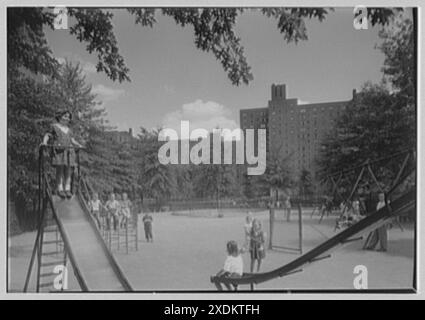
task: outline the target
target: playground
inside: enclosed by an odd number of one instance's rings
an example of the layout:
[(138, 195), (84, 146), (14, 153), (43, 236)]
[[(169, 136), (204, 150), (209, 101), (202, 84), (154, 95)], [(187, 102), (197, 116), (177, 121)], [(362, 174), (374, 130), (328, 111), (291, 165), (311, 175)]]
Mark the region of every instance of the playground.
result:
[[(362, 8), (362, 24), (369, 21), (375, 29), (366, 37), (357, 37), (359, 11), (348, 8), (225, 8), (210, 6), (199, 8), (113, 8), (79, 7), (57, 8), (40, 6), (8, 8), (7, 113), (7, 293), (21, 293), (182, 293), (230, 291), (237, 293), (318, 293), (319, 299), (324, 291), (335, 293), (414, 293), (418, 285), (418, 254), (417, 165), (417, 63), (418, 8)], [(276, 33), (264, 18), (277, 21)], [(309, 46), (294, 46), (299, 40), (309, 40)], [(162, 27), (148, 31), (157, 21)], [(220, 74), (211, 61), (219, 62)], [(129, 22), (139, 27), (131, 32)]]
[[(402, 153), (404, 160), (391, 184), (388, 194), (399, 194), (390, 204), (389, 197), (374, 209), (369, 209), (359, 220), (341, 224), (342, 219), (347, 222), (355, 213), (352, 198), (367, 168), (378, 186), (380, 186), (369, 161), (347, 172), (358, 172), (356, 182), (342, 195), (333, 179), (333, 198), (338, 193), (341, 199), (345, 200), (339, 209), (334, 210), (329, 202), (308, 206), (298, 201), (293, 209), (280, 208), (272, 195), (269, 202), (251, 202), (251, 208), (239, 208), (235, 200), (221, 207), (205, 209), (189, 206), (189, 210), (176, 207), (169, 210), (153, 212), (153, 241), (143, 241), (142, 221), (148, 217), (133, 213), (123, 222), (115, 223), (116, 215), (110, 214), (100, 220), (91, 213), (89, 204), (95, 193), (78, 168), (73, 184), (76, 192), (71, 198), (64, 199), (52, 194), (48, 176), (43, 165), (43, 148), (40, 148), (39, 197), (39, 222), (37, 231), (9, 238), (9, 249), (9, 287), (9, 291), (46, 292), (69, 290), (102, 292), (109, 291), (187, 291), (194, 290), (211, 291), (213, 284), (222, 283), (235, 286), (239, 290), (293, 290), (356, 289), (355, 282), (359, 266), (367, 272), (362, 289), (413, 289), (414, 270), (415, 226), (412, 218), (416, 205), (416, 193), (414, 188), (406, 192), (403, 187), (414, 169), (408, 167), (410, 152)], [(254, 219), (250, 228), (251, 245), (258, 219), (263, 227), (262, 241), (268, 250), (260, 271), (248, 270), (249, 260), (248, 254), (243, 254), (244, 274), (239, 278), (214, 277), (218, 270), (222, 269), (227, 242), (233, 240), (239, 243), (239, 248), (243, 248), (246, 241), (245, 225), (248, 212)], [(385, 247), (375, 251), (375, 245), (366, 247), (363, 243), (373, 238), (382, 226), (391, 233), (390, 241), (385, 240)], [(57, 283), (58, 267), (62, 270), (60, 287)]]
[[(215, 286), (209, 282), (210, 275), (215, 274), (222, 266), (226, 256), (225, 247), (227, 240), (235, 239), (240, 245), (244, 240), (243, 225), (246, 212), (241, 211), (238, 215), (234, 212), (228, 215), (224, 211), (223, 218), (213, 217), (199, 217), (172, 214), (172, 212), (163, 212), (154, 214), (154, 242), (145, 242), (142, 223), (138, 223), (139, 243), (137, 251), (131, 251), (127, 254), (124, 249), (112, 249), (113, 254), (135, 291), (183, 291), (198, 290), (215, 292)], [(300, 272), (259, 284), (255, 290), (294, 290), (353, 289), (354, 271), (355, 265), (365, 265), (368, 269), (368, 289), (412, 289), (414, 258), (414, 229), (413, 224), (404, 223), (404, 231), (395, 226), (390, 231), (388, 252), (363, 251), (361, 241), (349, 244), (333, 254), (332, 259), (326, 259)], [(12, 237), (9, 241), (10, 273), (9, 291), (14, 292), (22, 292), (36, 232), (32, 232)], [(325, 217), (319, 225), (319, 216), (311, 216), (311, 208), (304, 208), (303, 213), (303, 252), (308, 251), (336, 234), (334, 227), (337, 216)], [(297, 218), (294, 213), (291, 222), (281, 221), (275, 223), (274, 243), (296, 248), (297, 242), (298, 223)], [(276, 249), (268, 250), (261, 271), (269, 271), (287, 263), (301, 255), (297, 253)], [(268, 211), (261, 211), (253, 214), (262, 220), (264, 230), (268, 233)], [(72, 272), (69, 272), (69, 290), (81, 290)], [(249, 253), (243, 255), (244, 269), (249, 270)], [(283, 212), (276, 210), (276, 217), (282, 216)], [(239, 290), (249, 290), (246, 285)]]

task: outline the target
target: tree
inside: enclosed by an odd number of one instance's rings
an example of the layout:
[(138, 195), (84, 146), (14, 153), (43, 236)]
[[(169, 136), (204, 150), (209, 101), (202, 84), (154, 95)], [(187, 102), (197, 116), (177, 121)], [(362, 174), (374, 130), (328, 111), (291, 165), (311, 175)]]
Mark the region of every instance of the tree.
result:
[(299, 195), (303, 198), (311, 196), (313, 193), (313, 186), (311, 172), (304, 168), (301, 171), (298, 182), (299, 191)]
[(50, 125), (59, 110), (70, 110), (73, 114), (74, 127), (79, 140), (84, 141), (90, 129), (96, 127), (98, 119), (103, 113), (103, 109), (96, 109), (95, 96), (91, 94), (91, 87), (86, 84), (79, 65), (74, 66), (67, 62), (57, 70), (58, 76), (54, 79), (48, 78), (42, 79), (35, 77), (30, 73), (17, 72), (8, 80), (10, 85), (8, 92), (8, 158), (9, 192), (11, 199), (20, 204), (20, 215), (25, 215), (27, 211), (36, 210), (35, 202), (38, 186), (38, 147), (42, 140), (43, 135), (50, 129)]
[[(383, 41), (378, 47), (385, 55), (384, 65), (382, 69), (386, 82), (379, 84), (366, 83), (360, 92), (348, 106), (323, 144), (319, 165), (323, 168), (322, 175), (363, 163), (368, 159), (372, 160), (387, 157), (399, 151), (416, 147), (416, 123), (415, 102), (416, 92), (415, 87), (416, 83), (413, 24), (411, 20), (400, 17), (395, 17), (390, 25), (379, 33)], [(386, 175), (390, 176), (394, 175), (394, 169), (389, 169)], [(386, 85), (389, 80), (390, 88)]]
[(84, 168), (87, 178), (95, 190), (106, 195), (107, 193), (114, 192), (120, 193), (125, 192), (132, 196), (139, 189), (137, 173), (138, 148), (139, 144), (138, 140), (134, 137), (128, 136), (125, 142), (119, 140), (118, 136), (122, 134), (127, 134), (127, 132), (120, 132), (108, 130), (104, 127), (98, 127), (91, 130), (85, 154), (88, 162), (83, 162)]
[(173, 189), (172, 196), (173, 199), (187, 200), (195, 197), (195, 191), (197, 188), (193, 182), (194, 180), (195, 174), (193, 166), (189, 164), (185, 165), (175, 165), (171, 167), (172, 173), (174, 180), (174, 184), (175, 188)]
[(292, 188), (294, 184), (294, 179), (291, 168), (289, 164), (290, 159), (289, 157), (283, 158), (276, 156), (271, 155), (267, 162), (266, 172), (260, 177), (260, 181), (264, 187), (270, 190), (276, 190), (283, 189)]
[(41, 143), (42, 134), (47, 130), (43, 120), (53, 117), (55, 105), (52, 101), (56, 100), (56, 91), (49, 85), (35, 81), (34, 79), (25, 77), (16, 77), (11, 82), (11, 86), (8, 92), (8, 143), (7, 147), (8, 165), (8, 193), (11, 201), (16, 202), (16, 213), (21, 226), (24, 230), (35, 226), (37, 205), (36, 199), (38, 184), (38, 153), (37, 146)]
[(139, 136), (140, 143), (139, 148), (140, 161), (138, 165), (140, 174), (138, 178), (138, 182), (142, 191), (143, 197), (150, 197), (156, 200), (156, 209), (159, 210), (166, 199), (170, 198), (175, 187), (173, 176), (169, 166), (161, 164), (158, 159), (158, 152), (160, 145), (158, 138), (159, 130), (148, 131), (142, 127)]
[(413, 21), (400, 15), (393, 17), (391, 26), (380, 31), (379, 35), (383, 42), (378, 47), (385, 55), (384, 65), (382, 71), (391, 84), (393, 89), (405, 105), (412, 105), (415, 103), (416, 91), (416, 86), (415, 39), (415, 35)]
[[(235, 27), (237, 19), (246, 9), (237, 8), (128, 8), (128, 12), (135, 17), (135, 24), (152, 27), (156, 21), (155, 16), (158, 10), (164, 15), (174, 18), (175, 22), (183, 27), (190, 26), (194, 29), (196, 47), (206, 52), (211, 52), (221, 64), (233, 84), (238, 85), (242, 83), (248, 84), (253, 77), (242, 46), (240, 38), (235, 35)], [(43, 32), (43, 26), (52, 28), (55, 16), (48, 8), (27, 8), (8, 8), (7, 25), (8, 31), (7, 35), (8, 67), (9, 72), (22, 66), (36, 73), (56, 75), (57, 62), (53, 56)], [(68, 15), (76, 20), (75, 24), (68, 29), (79, 41), (87, 44), (86, 48), (88, 52), (98, 54), (97, 72), (103, 72), (113, 81), (130, 81), (129, 70), (119, 51), (113, 29), (112, 19), (113, 15), (112, 10), (95, 8), (68, 8)], [(275, 18), (278, 22), (277, 27), (287, 42), (303, 40), (307, 40), (307, 32), (304, 20), (313, 18), (323, 21), (331, 9), (302, 7), (304, 8), (265, 8), (261, 9), (262, 14), (269, 18)], [(368, 8), (368, 15), (372, 25), (378, 24), (385, 25), (393, 15), (394, 10), (383, 8)]]
[[(415, 147), (415, 139), (412, 131), (411, 114), (399, 104), (399, 100), (395, 94), (391, 94), (384, 85), (366, 84), (353, 102), (349, 104), (333, 130), (323, 144), (320, 165), (323, 169), (321, 176), (362, 164), (369, 160), (373, 161), (378, 159), (390, 157), (406, 149)], [(378, 172), (374, 172), (380, 182), (388, 186), (391, 180), (396, 176), (398, 168), (395, 164), (390, 162), (377, 165)], [(355, 180), (355, 176), (349, 181), (343, 181), (346, 186), (345, 191), (348, 192)]]

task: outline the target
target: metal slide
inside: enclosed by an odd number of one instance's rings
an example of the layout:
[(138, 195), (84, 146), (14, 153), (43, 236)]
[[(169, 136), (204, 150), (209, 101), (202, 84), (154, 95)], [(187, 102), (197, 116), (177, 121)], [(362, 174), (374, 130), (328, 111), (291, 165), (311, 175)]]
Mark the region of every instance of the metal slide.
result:
[(64, 200), (56, 196), (50, 197), (52, 208), (67, 249), (78, 281), (84, 291), (132, 291), (131, 286), (105, 244), (88, 210), (84, 201), (80, 195), (75, 195), (71, 200)]
[(217, 282), (225, 284), (242, 285), (251, 285), (261, 283), (278, 277), (282, 277), (291, 274), (302, 271), (307, 266), (315, 262), (331, 257), (330, 252), (345, 244), (358, 240), (362, 240), (364, 235), (389, 222), (393, 218), (416, 209), (416, 188), (401, 196), (390, 204), (379, 210), (372, 213), (352, 226), (346, 229), (300, 257), (281, 267), (268, 272), (251, 274), (247, 273), (240, 278), (222, 278), (212, 277), (211, 282)]

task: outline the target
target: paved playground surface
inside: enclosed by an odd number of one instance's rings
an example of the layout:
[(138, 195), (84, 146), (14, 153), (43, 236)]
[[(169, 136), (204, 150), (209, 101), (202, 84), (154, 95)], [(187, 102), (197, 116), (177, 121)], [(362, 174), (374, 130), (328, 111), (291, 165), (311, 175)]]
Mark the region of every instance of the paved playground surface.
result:
[[(227, 241), (233, 239), (242, 244), (244, 240), (243, 229), (245, 214), (230, 214), (221, 218), (210, 216), (197, 217), (182, 215), (174, 215), (165, 212), (154, 214), (154, 243), (145, 243), (141, 215), (139, 219), (139, 250), (126, 254), (124, 250), (112, 252), (116, 258), (134, 289), (142, 291), (179, 291), (202, 290), (215, 292), (215, 288), (209, 281), (210, 275), (215, 274), (222, 266), (226, 256), (225, 247)], [(354, 289), (353, 282), (356, 275), (353, 272), (356, 265), (364, 265), (368, 271), (368, 289), (411, 289), (413, 282), (414, 260), (414, 225), (403, 224), (404, 232), (396, 226), (389, 231), (389, 249), (386, 253), (361, 250), (363, 241), (354, 242), (334, 252), (331, 259), (326, 259), (305, 268), (302, 272), (269, 281), (258, 285), (258, 290), (327, 289)], [(36, 232), (31, 232), (9, 238), (9, 280), (8, 287), (10, 292), (22, 291)], [(334, 230), (336, 216), (326, 217), (319, 225), (319, 219), (316, 215), (311, 219), (309, 210), (304, 210), (303, 221), (303, 249), (304, 253), (336, 234)], [(295, 214), (290, 223), (284, 221), (282, 212), (277, 212), (278, 221), (274, 232), (274, 243), (279, 246), (294, 247), (298, 246), (298, 223)], [(280, 250), (268, 250), (261, 271), (268, 271), (281, 266), (298, 257), (298, 253), (285, 252)], [(253, 213), (263, 221), (263, 228), (269, 235), (268, 216), (267, 211)], [(69, 289), (78, 291), (79, 287), (70, 271)], [(245, 271), (249, 271), (249, 254), (243, 255)]]

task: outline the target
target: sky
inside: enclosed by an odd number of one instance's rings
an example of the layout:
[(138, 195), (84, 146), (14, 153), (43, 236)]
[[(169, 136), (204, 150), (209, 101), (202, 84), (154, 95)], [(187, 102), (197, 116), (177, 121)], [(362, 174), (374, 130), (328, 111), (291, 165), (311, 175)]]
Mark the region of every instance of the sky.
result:
[(47, 39), (57, 59), (67, 58), (81, 63), (85, 73), (87, 82), (92, 84), (93, 91), (106, 109), (108, 120), (120, 130), (132, 129), (136, 134), (141, 126), (150, 129), (160, 126), (178, 129), (181, 119), (190, 121), (192, 129), (199, 127), (210, 129), (218, 126), (231, 129), (239, 126), (239, 109), (266, 107), (270, 98), (271, 84), (286, 84), (287, 98), (298, 98), (301, 103), (351, 100), (353, 88), (359, 90), (366, 81), (380, 82), (384, 55), (377, 48), (379, 27), (369, 25), (368, 30), (356, 30), (353, 26), (353, 8), (337, 8), (322, 22), (306, 20), (308, 40), (287, 44), (277, 29), (277, 20), (265, 17), (259, 11), (247, 11), (238, 18), (235, 32), (242, 40), (248, 62), (252, 68), (254, 79), (247, 85), (234, 86), (228, 78), (219, 61), (210, 53), (195, 48), (193, 30), (190, 26), (183, 28), (175, 24), (172, 18), (164, 16), (157, 12), (157, 22), (152, 28), (135, 25), (134, 18), (125, 10), (114, 10), (113, 24), (120, 51), (130, 71), (131, 82), (114, 82), (95, 70), (96, 56), (86, 52), (84, 43), (80, 42), (66, 30), (46, 30)]

